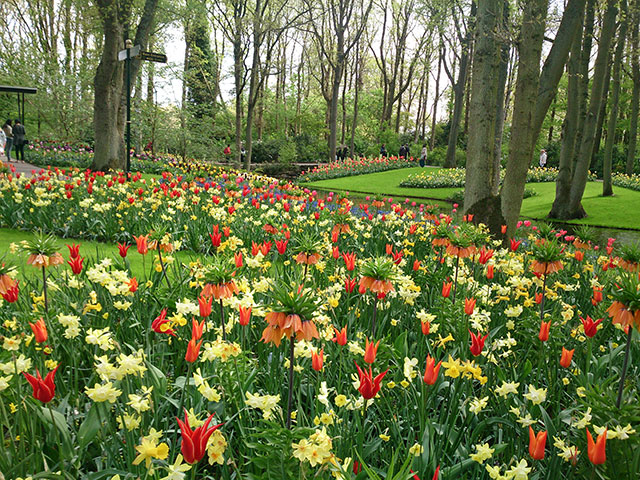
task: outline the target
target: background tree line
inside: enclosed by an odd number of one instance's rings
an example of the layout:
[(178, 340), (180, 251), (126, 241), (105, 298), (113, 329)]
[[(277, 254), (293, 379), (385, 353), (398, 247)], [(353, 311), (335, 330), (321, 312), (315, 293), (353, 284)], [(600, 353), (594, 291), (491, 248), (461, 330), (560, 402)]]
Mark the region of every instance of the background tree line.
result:
[[(549, 164), (560, 168), (556, 200), (550, 215), (561, 219), (584, 215), (580, 202), (589, 167), (603, 177), (603, 194), (611, 194), (611, 171), (637, 171), (637, 128), (640, 79), (638, 40), (638, 0), (455, 0), (7, 0), (0, 5), (0, 83), (37, 86), (41, 92), (29, 101), (27, 124), (31, 136), (86, 142), (95, 146), (95, 168), (121, 167), (124, 156), (124, 68), (114, 57), (129, 37), (150, 51), (183, 51), (183, 66), (133, 62), (134, 145), (139, 150), (150, 141), (157, 150), (218, 161), (225, 144), (232, 144), (233, 161), (239, 165), (243, 147), (245, 167), (264, 162), (314, 162), (335, 158), (337, 146), (346, 146), (350, 154), (376, 155), (382, 142), (395, 154), (401, 143), (410, 143), (415, 156), (424, 142), (429, 146), (431, 162), (453, 167), (468, 164), (465, 209), (481, 214), (487, 222), (512, 224), (519, 213), (526, 170), (542, 146), (549, 150)], [(175, 102), (158, 101), (168, 82), (180, 81), (181, 93)], [(0, 96), (0, 111), (11, 117), (14, 99)], [(499, 167), (507, 168), (507, 180), (499, 184)]]

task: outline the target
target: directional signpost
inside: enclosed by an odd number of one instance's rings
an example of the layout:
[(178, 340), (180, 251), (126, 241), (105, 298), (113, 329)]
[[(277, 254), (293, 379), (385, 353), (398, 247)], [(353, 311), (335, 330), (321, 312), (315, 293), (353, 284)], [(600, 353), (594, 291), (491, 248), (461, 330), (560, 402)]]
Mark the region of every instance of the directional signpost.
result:
[(141, 60), (146, 61), (151, 61), (161, 63), (166, 63), (167, 59), (166, 55), (152, 52), (142, 51), (140, 45), (133, 46), (132, 40), (126, 40), (125, 45), (126, 48), (118, 53), (118, 61), (125, 61), (126, 71), (126, 87), (127, 91), (126, 104), (126, 172), (130, 172), (130, 145), (131, 133), (130, 129), (131, 125), (130, 107), (131, 85), (131, 76), (130, 67), (131, 59), (139, 55)]

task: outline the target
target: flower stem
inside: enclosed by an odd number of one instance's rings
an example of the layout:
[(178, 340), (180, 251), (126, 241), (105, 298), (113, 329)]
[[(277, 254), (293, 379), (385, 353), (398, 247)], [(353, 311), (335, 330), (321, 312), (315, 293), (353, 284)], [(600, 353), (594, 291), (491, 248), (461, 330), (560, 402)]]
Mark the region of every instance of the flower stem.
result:
[(288, 400), (287, 417), (286, 424), (287, 430), (291, 428), (292, 399), (293, 397), (293, 385), (294, 363), (294, 351), (295, 339), (293, 333), (290, 339), (290, 346), (289, 359), (290, 363), (289, 368), (289, 381)]
[(372, 320), (372, 338), (375, 338), (376, 322), (378, 306), (378, 301), (377, 294), (374, 298), (374, 302)]
[(459, 266), (460, 257), (458, 254), (456, 257), (456, 264), (454, 280), (454, 287), (452, 299), (452, 303), (456, 304), (455, 303), (457, 288), (457, 282)]
[(46, 271), (44, 266), (42, 266), (43, 287), (43, 292), (44, 302), (45, 312), (48, 313), (48, 305), (47, 292), (47, 288)]
[(624, 385), (628, 363), (629, 358), (631, 341), (633, 329), (629, 326), (627, 338), (627, 342), (625, 350), (625, 355), (623, 363), (623, 367), (618, 389), (617, 401), (616, 402), (616, 407), (619, 408), (621, 404)]
[(162, 258), (161, 251), (160, 247), (158, 245), (158, 250), (159, 260), (161, 267), (163, 276), (167, 284), (168, 288), (172, 288), (171, 287), (168, 277), (166, 273), (166, 269)]
[[(544, 319), (544, 307), (545, 303), (546, 287), (547, 274), (545, 272), (543, 279), (542, 293), (542, 297), (540, 305), (540, 315), (541, 323)], [(545, 269), (546, 271), (546, 266)]]
[(219, 301), (220, 305), (221, 324), (222, 328), (223, 340), (227, 341), (226, 340), (226, 334), (225, 321), (223, 304), (223, 300), (221, 297)]

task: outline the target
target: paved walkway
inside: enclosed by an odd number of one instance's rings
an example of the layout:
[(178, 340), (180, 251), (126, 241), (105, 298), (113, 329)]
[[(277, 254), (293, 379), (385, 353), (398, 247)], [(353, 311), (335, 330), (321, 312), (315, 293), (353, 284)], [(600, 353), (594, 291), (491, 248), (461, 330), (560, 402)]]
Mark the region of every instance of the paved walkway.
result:
[(5, 155), (0, 154), (0, 160), (4, 164), (9, 166), (9, 168), (14, 167), (16, 172), (26, 176), (31, 176), (33, 170), (38, 171), (42, 168), (22, 161), (18, 162), (14, 160), (10, 163), (8, 163)]

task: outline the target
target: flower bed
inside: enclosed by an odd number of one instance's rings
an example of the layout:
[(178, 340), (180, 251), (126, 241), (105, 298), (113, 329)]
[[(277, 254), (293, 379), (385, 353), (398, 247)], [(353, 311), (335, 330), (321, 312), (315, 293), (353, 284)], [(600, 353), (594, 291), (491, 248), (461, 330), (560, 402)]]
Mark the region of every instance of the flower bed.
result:
[(347, 159), (343, 161), (339, 161), (315, 167), (303, 173), (297, 180), (301, 182), (308, 182), (331, 179), (363, 174), (380, 172), (390, 170), (415, 166), (416, 162), (413, 158), (407, 159), (395, 157), (390, 157), (382, 158), (376, 157), (374, 158), (367, 158)]
[[(435, 171), (427, 171), (411, 175), (400, 183), (401, 187), (429, 188), (458, 187), (464, 187), (465, 183), (465, 169), (460, 168), (456, 169), (443, 169)], [(529, 170), (527, 174), (527, 183), (550, 182), (555, 182), (559, 171), (554, 167), (546, 168), (536, 167)], [(590, 173), (589, 180), (595, 180), (595, 176)], [(501, 179), (504, 178), (505, 171), (501, 169)]]
[(631, 175), (627, 175), (622, 173), (613, 173), (612, 178), (612, 185), (626, 188), (637, 191), (640, 191), (640, 175), (635, 174)]
[[(72, 245), (62, 253), (44, 234), (12, 247), (0, 270), (0, 336), (0, 429), (3, 439), (0, 469), (7, 478), (58, 474), (63, 478), (153, 479), (210, 478), (393, 478), (497, 478), (590, 478), (633, 478), (638, 446), (638, 362), (630, 362), (620, 399), (622, 408), (616, 406), (628, 338), (633, 359), (639, 354), (637, 340), (624, 332), (640, 327), (640, 303), (637, 272), (640, 255), (635, 249), (593, 245), (585, 229), (575, 237), (524, 221), (507, 249), (491, 241), (481, 228), (405, 204), (355, 204), (333, 195), (324, 198), (265, 177), (223, 173), (189, 181), (179, 173), (166, 173), (160, 182), (66, 169), (49, 171), (30, 178), (0, 175), (0, 220), (3, 225), (120, 242), (119, 254), (98, 258), (87, 247)], [(189, 260), (177, 261), (175, 250), (192, 250)], [(142, 263), (142, 273), (134, 277), (130, 265)]]

